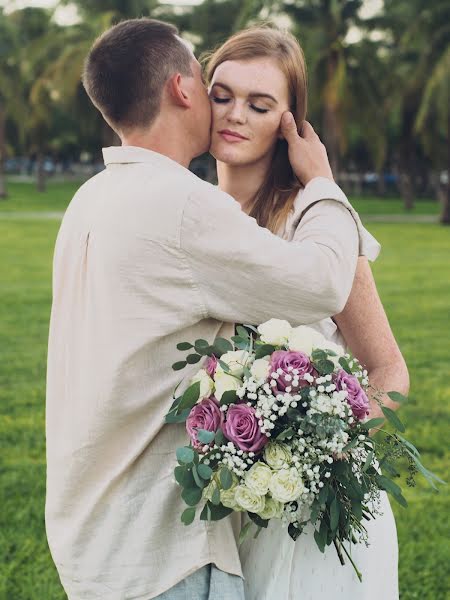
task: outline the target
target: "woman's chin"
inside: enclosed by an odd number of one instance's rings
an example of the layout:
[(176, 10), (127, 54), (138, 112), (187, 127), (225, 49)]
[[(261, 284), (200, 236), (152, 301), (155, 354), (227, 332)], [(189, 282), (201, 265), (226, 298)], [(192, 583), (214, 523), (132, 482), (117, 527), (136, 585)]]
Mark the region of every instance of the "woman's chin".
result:
[(248, 157), (243, 156), (242, 152), (234, 148), (229, 145), (225, 147), (222, 143), (217, 144), (213, 140), (209, 151), (212, 156), (218, 161), (226, 164), (235, 165), (242, 165), (248, 163)]

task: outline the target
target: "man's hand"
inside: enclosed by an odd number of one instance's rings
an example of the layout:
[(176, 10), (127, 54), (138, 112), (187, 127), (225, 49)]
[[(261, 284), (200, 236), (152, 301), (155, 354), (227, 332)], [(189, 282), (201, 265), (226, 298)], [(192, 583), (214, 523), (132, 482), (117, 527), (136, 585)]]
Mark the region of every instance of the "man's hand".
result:
[(282, 115), (281, 124), (281, 133), (288, 142), (289, 150), (289, 160), (296, 175), (305, 187), (309, 181), (316, 177), (325, 177), (333, 180), (333, 176), (325, 147), (309, 122), (304, 121), (301, 135), (298, 134), (296, 123), (291, 112), (286, 112)]

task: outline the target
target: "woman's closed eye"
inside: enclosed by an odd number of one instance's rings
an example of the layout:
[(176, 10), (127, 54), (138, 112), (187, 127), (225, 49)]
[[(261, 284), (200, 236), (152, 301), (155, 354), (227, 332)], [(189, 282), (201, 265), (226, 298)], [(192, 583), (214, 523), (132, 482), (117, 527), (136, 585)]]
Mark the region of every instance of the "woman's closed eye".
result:
[[(212, 96), (213, 103), (214, 102), (218, 104), (224, 104), (229, 102), (231, 98), (224, 97), (226, 98), (222, 97)], [(250, 104), (250, 108), (259, 113), (264, 114), (262, 113), (266, 113), (270, 110), (268, 109), (258, 107), (253, 104)]]

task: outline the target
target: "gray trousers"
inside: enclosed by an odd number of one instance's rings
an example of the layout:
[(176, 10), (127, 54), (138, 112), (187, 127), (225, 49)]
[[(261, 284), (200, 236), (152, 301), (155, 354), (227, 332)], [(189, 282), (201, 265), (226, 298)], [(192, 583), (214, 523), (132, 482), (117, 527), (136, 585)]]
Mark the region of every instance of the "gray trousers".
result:
[(229, 574), (220, 570), (213, 564), (208, 564), (195, 572), (162, 594), (157, 596), (154, 600), (245, 600), (243, 579), (235, 575)]

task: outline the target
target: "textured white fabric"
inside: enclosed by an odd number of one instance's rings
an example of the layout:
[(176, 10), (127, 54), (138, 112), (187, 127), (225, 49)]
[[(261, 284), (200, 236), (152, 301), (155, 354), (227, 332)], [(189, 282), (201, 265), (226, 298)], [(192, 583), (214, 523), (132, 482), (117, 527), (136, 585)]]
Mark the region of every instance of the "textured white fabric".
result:
[[(234, 322), (261, 322), (277, 315), (297, 325), (330, 316), (342, 308), (349, 294), (357, 262), (356, 226), (337, 186), (312, 182), (311, 196), (320, 201), (306, 214), (297, 244), (290, 244), (262, 229), (242, 212), (237, 202), (166, 157), (136, 146), (104, 149), (106, 169), (84, 184), (73, 197), (61, 225), (54, 254), (53, 299), (49, 340), (47, 390), (47, 483), (46, 522), (49, 545), (63, 584), (70, 600), (150, 600), (202, 566), (212, 562), (228, 573), (242, 575), (236, 542), (238, 516), (215, 523), (196, 522), (187, 528), (179, 520), (185, 506), (173, 478), (175, 449), (188, 441), (183, 425), (163, 426), (179, 376), (170, 366), (184, 356), (176, 348), (176, 343), (203, 338), (212, 342), (217, 334), (231, 338)], [(194, 364), (181, 373), (187, 377), (199, 368)]]
[[(280, 521), (271, 521), (267, 529), (263, 529), (256, 540), (251, 537), (246, 540), (240, 550), (241, 563), (245, 579), (246, 600), (398, 600), (398, 551), (395, 521), (386, 493), (381, 492), (381, 514), (376, 520), (365, 523), (370, 543), (369, 548), (362, 544), (352, 546), (352, 557), (364, 577), (361, 584), (347, 558), (345, 567), (341, 565), (333, 546), (326, 548), (324, 555), (317, 548), (310, 525), (294, 544)], [(303, 223), (302, 214), (314, 201), (310, 194), (302, 191), (297, 198), (293, 211), (284, 229), (278, 233), (287, 240), (292, 240), (301, 234)], [(360, 255), (364, 255), (374, 261), (379, 254), (380, 246), (373, 236), (365, 229), (351, 207), (349, 207), (358, 225)], [(327, 339), (345, 347), (345, 340), (332, 319), (327, 318), (310, 325), (321, 332)]]

